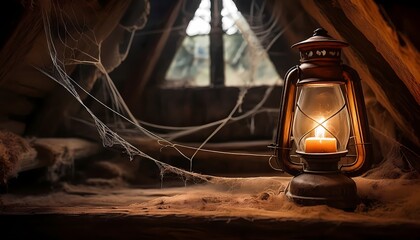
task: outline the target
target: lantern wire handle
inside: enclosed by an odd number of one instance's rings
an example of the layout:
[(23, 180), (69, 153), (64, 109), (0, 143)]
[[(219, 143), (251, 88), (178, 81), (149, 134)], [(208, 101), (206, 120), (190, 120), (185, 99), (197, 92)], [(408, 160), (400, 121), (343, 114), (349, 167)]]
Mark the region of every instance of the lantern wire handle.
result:
[(268, 158), (268, 163), (271, 168), (276, 171), (283, 172), (284, 172), (284, 170), (280, 168), (274, 166), (272, 162), (272, 159), (277, 156), (273, 155), (275, 154), (271, 155), (269, 159)]
[[(281, 124), (280, 125), (281, 119), (281, 115), (283, 114), (279, 114), (277, 129), (276, 133), (275, 142), (274, 144), (269, 145), (269, 148), (273, 148), (274, 150), (274, 156), (278, 156), (279, 143), (280, 132)], [(291, 68), (286, 72), (285, 76), (287, 77), (290, 73), (296, 69), (298, 74), (298, 80), (300, 77), (300, 70), (299, 65), (294, 65), (296, 66)], [(286, 91), (284, 87), (283, 87), (281, 95), (282, 96), (281, 101), (283, 101), (284, 101), (283, 96), (285, 91)], [(279, 166), (283, 166), (282, 161), (279, 161), (278, 157), (276, 159), (277, 163)], [(289, 150), (293, 149), (290, 147), (291, 148), (286, 148)], [(281, 111), (284, 109), (280, 108), (280, 112)], [(280, 103), (283, 104), (282, 102)], [(284, 149), (283, 146), (282, 148)]]

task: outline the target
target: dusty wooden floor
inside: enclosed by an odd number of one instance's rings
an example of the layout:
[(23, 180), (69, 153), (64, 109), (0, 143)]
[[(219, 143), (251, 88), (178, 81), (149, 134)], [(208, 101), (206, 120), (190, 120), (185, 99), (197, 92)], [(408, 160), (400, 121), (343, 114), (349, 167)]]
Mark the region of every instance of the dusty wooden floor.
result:
[(298, 206), (288, 201), (281, 192), (291, 178), (285, 177), (263, 178), (233, 179), (220, 179), (211, 183), (182, 187), (155, 189), (134, 188), (116, 184), (112, 187), (108, 185), (96, 186), (64, 184), (60, 187), (47, 193), (37, 194), (5, 194), (1, 196), (0, 226), (4, 239), (79, 239), (249, 239), (416, 239), (420, 239), (420, 218), (419, 195), (420, 185), (418, 180), (386, 180), (356, 179), (361, 197), (370, 197), (353, 212), (347, 212), (323, 206), (305, 207)]

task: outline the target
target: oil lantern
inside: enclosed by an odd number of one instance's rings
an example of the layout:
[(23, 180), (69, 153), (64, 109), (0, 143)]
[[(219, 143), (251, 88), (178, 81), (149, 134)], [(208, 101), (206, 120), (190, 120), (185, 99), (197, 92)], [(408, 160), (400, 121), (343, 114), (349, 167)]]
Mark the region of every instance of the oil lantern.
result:
[(334, 39), (323, 28), (319, 28), (314, 31), (313, 36), (291, 46), (298, 49), (300, 53), (300, 64), (292, 68), (286, 73), (275, 148), (278, 162), (282, 169), (294, 176), (286, 191), (286, 196), (293, 201), (302, 205), (319, 205), (324, 204), (337, 208), (351, 210), (355, 208), (359, 201), (355, 182), (350, 178), (361, 174), (371, 167), (371, 156), (370, 135), (360, 78), (354, 69), (342, 63), (341, 58), (341, 50), (349, 45), (345, 42)]

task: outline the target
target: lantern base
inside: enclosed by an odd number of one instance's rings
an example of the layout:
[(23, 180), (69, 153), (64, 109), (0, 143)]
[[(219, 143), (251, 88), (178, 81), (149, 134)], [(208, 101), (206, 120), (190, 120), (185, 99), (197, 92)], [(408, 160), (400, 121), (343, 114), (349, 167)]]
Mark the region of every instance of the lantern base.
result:
[(293, 201), (301, 205), (311, 206), (314, 205), (325, 205), (353, 212), (360, 201), (357, 192), (357, 188), (355, 182), (349, 177), (341, 173), (338, 169), (338, 162), (343, 155), (344, 157), (347, 151), (331, 153), (321, 153), (319, 154), (296, 152), (303, 157), (305, 163), (303, 173), (293, 178), (286, 193), (286, 196)]
[(285, 195), (294, 202), (298, 204), (307, 206), (320, 205), (328, 205), (328, 206), (353, 212), (360, 201), (357, 194), (357, 188), (355, 182), (350, 178), (338, 172), (334, 173), (319, 174), (315, 173), (304, 173), (293, 178)]

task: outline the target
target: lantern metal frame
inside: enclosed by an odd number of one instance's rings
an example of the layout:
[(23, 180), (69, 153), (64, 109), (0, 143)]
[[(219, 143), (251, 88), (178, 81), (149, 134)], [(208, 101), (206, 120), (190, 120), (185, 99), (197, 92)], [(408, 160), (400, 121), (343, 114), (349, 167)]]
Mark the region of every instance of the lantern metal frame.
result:
[[(354, 69), (342, 63), (341, 56), (341, 50), (349, 45), (345, 42), (334, 39), (323, 28), (319, 28), (314, 31), (313, 36), (301, 42), (294, 44), (291, 48), (298, 48), (300, 52), (300, 64), (293, 67), (286, 73), (278, 125), (276, 141), (274, 146), (279, 166), (288, 173), (294, 176), (287, 191), (287, 196), (295, 202), (305, 205), (313, 205), (324, 204), (343, 209), (354, 209), (358, 201), (356, 185), (350, 177), (360, 175), (370, 169), (372, 163), (369, 127), (363, 95), (360, 77)], [(293, 153), (293, 138), (292, 133), (293, 117), (297, 107), (297, 88), (303, 84), (339, 83), (345, 87), (345, 103), (350, 116), (351, 133), (356, 155), (354, 161), (348, 164), (339, 164), (340, 158), (351, 155), (346, 151), (325, 154), (299, 152)], [(301, 161), (295, 162), (291, 160), (291, 154), (299, 157)]]

